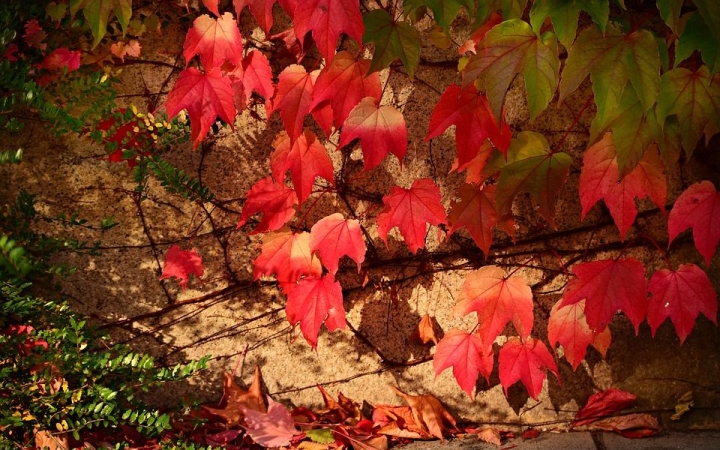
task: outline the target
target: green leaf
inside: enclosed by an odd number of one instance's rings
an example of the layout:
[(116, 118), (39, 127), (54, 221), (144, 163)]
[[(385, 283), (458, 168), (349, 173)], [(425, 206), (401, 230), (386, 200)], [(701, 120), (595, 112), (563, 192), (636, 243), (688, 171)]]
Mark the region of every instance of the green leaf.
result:
[(686, 21), (675, 49), (675, 66), (691, 56), (695, 50), (699, 51), (703, 60), (710, 70), (711, 75), (720, 72), (720, 60), (718, 57), (718, 48), (720, 44), (715, 38), (703, 19), (697, 12), (692, 12), (683, 16), (682, 20)]
[(656, 40), (648, 30), (638, 30), (628, 35), (624, 34), (612, 25), (609, 25), (605, 36), (595, 25), (583, 31), (570, 49), (560, 83), (560, 102), (566, 99), (569, 94), (575, 91), (586, 77), (590, 75), (599, 116), (605, 114), (605, 110), (612, 110), (618, 106), (624, 89), (629, 80), (646, 110), (651, 109), (659, 92), (660, 66), (660, 58)]
[(432, 11), (435, 22), (444, 30), (448, 31), (451, 23), (455, 19), (462, 6), (466, 9), (471, 16), (473, 15), (475, 8), (474, 0), (403, 0), (403, 9), (408, 16), (415, 10), (424, 6)]
[(604, 34), (609, 15), (609, 4), (608, 0), (538, 0), (531, 6), (530, 17), (530, 22), (534, 31), (539, 34), (546, 18), (550, 18), (559, 40), (566, 48), (570, 48), (576, 36), (579, 12), (584, 9)]
[(72, 16), (82, 9), (84, 15), (88, 22), (94, 38), (93, 48), (95, 48), (106, 34), (110, 13), (113, 12), (117, 18), (124, 33), (128, 25), (132, 14), (132, 0), (70, 0), (70, 11)]
[(384, 9), (376, 9), (365, 15), (363, 20), (365, 29), (363, 37), (363, 44), (370, 42), (376, 44), (369, 70), (373, 72), (381, 70), (389, 66), (395, 59), (399, 58), (407, 70), (410, 78), (414, 77), (414, 72), (419, 63), (421, 42), (419, 32), (407, 22), (401, 21), (395, 21)]
[(527, 0), (501, 0), (502, 17), (507, 20), (515, 19), (519, 19), (522, 17), (527, 4)]
[(613, 134), (614, 143), (616, 151), (618, 168), (622, 177), (631, 172), (639, 163), (647, 149), (655, 139), (652, 131), (656, 125), (655, 112), (651, 110), (646, 114), (643, 106), (633, 89), (624, 89), (619, 105), (611, 111), (605, 111), (605, 116), (596, 115), (591, 125), (590, 143), (594, 142), (603, 136), (606, 131), (611, 130)]
[(535, 34), (528, 23), (521, 20), (508, 20), (497, 25), (487, 32), (476, 55), (471, 57), (463, 72), (463, 84), (466, 86), (476, 78), (483, 77), (484, 88), (494, 115), (499, 124), (505, 96), (510, 84), (517, 74), (522, 74), (524, 78), (531, 117), (533, 119), (546, 108), (553, 96), (558, 82), (559, 62), (556, 41), (552, 32), (544, 39)]
[(513, 200), (521, 191), (528, 191), (539, 206), (540, 214), (554, 227), (555, 206), (556, 196), (565, 182), (573, 159), (563, 152), (553, 153), (545, 137), (539, 133), (524, 131), (519, 133), (517, 137), (512, 140), (508, 153), (507, 165), (503, 166), (496, 190), (496, 201), (498, 217), (504, 217), (510, 214)]
[(720, 24), (720, 3), (716, 0), (692, 0), (716, 40), (720, 42), (720, 29), (717, 24)]
[(720, 80), (715, 79), (713, 83), (707, 66), (702, 66), (695, 72), (682, 68), (677, 68), (663, 74), (660, 85), (660, 92), (658, 96), (656, 109), (657, 119), (662, 128), (667, 117), (673, 114), (677, 116), (682, 138), (682, 145), (687, 156), (690, 157), (706, 127), (711, 123), (716, 129), (720, 129)]
[(677, 35), (681, 9), (684, 2), (684, 0), (657, 0), (656, 4), (661, 16), (669, 28)]

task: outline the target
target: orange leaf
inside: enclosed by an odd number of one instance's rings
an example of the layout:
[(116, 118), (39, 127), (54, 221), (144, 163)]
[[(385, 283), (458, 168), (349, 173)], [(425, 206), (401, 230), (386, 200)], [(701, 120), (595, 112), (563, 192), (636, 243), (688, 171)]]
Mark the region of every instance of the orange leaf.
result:
[[(391, 388), (409, 404), (416, 425), (430, 434), (442, 440), (444, 431), (457, 431), (456, 422), (450, 413), (446, 411), (441, 402), (431, 394), (415, 396), (406, 394), (392, 385)], [(450, 429), (446, 425), (451, 427)]]
[(261, 376), (259, 367), (256, 366), (253, 380), (248, 390), (244, 390), (237, 385), (233, 379), (233, 375), (228, 372), (223, 373), (223, 397), (218, 408), (202, 405), (205, 410), (221, 418), (230, 426), (244, 423), (244, 418), (243, 407), (256, 411), (264, 413), (267, 411), (263, 399), (261, 389)]

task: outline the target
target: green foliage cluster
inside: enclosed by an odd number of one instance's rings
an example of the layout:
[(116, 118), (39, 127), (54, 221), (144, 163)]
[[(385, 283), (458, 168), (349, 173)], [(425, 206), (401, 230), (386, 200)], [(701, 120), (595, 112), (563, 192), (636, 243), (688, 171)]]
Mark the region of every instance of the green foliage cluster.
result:
[(171, 413), (150, 407), (138, 397), (138, 393), (157, 387), (166, 382), (183, 380), (206, 366), (207, 358), (170, 368), (156, 367), (153, 357), (132, 352), (127, 346), (110, 345), (108, 339), (68, 309), (66, 302), (42, 299), (28, 292), (30, 285), (10, 280), (3, 271), (0, 283), (0, 336), (0, 427), (3, 431), (0, 445), (11, 443), (25, 447), (37, 429), (71, 433), (78, 440), (80, 431), (95, 429), (114, 429), (124, 425), (133, 426), (145, 436), (152, 436), (170, 428)]

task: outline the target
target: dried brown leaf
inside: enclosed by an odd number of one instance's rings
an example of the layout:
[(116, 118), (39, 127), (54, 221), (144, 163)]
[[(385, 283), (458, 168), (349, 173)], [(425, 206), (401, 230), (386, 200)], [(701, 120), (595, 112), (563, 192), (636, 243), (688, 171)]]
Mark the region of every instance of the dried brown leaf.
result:
[(592, 424), (589, 428), (616, 432), (627, 438), (640, 438), (650, 436), (658, 433), (661, 429), (659, 423), (656, 418), (648, 414), (631, 414), (627, 415), (612, 417), (598, 421)]
[(423, 344), (427, 344), (431, 342), (435, 344), (439, 343), (435, 331), (435, 319), (428, 314), (425, 314), (421, 319), (415, 332), (414, 338)]
[(54, 433), (54, 434), (44, 430), (41, 430), (35, 433), (35, 450), (66, 450), (70, 449), (68, 434), (66, 432), (60, 433)]
[(244, 424), (244, 415), (242, 407), (264, 413), (268, 412), (267, 411), (262, 395), (261, 388), (261, 380), (260, 369), (256, 365), (254, 378), (248, 390), (244, 390), (238, 386), (234, 380), (233, 375), (228, 372), (223, 373), (223, 389), (224, 393), (219, 407), (202, 406), (207, 411), (221, 418), (230, 426)]
[[(456, 422), (450, 413), (446, 411), (441, 402), (436, 398), (430, 394), (415, 396), (406, 394), (395, 387), (391, 386), (394, 391), (408, 403), (412, 411), (414, 420), (416, 425), (430, 433), (431, 435), (443, 440), (443, 431), (457, 431)], [(451, 425), (447, 428), (445, 425)]]

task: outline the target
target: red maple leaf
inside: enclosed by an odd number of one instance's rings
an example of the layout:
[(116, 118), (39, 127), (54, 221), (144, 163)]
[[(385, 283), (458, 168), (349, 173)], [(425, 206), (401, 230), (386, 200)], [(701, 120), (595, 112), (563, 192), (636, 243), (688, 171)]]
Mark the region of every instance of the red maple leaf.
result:
[(694, 264), (683, 264), (676, 270), (661, 269), (655, 272), (649, 281), (648, 289), (651, 294), (648, 306), (647, 319), (654, 337), (658, 327), (669, 317), (674, 325), (678, 336), (682, 345), (694, 326), (697, 316), (702, 313), (717, 326), (718, 302), (714, 287), (703, 270)]
[(219, 69), (213, 69), (209, 72), (203, 73), (192, 67), (182, 71), (172, 89), (167, 96), (166, 105), (166, 110), (169, 118), (174, 118), (182, 109), (187, 109), (191, 124), (191, 133), (194, 146), (196, 148), (208, 132), (218, 116), (232, 127), (234, 122), (236, 111), (233, 101), (233, 92), (230, 79), (222, 75)]
[(42, 28), (37, 20), (38, 19), (30, 19), (25, 25), (25, 33), (23, 37), (25, 41), (30, 47), (34, 47), (44, 52), (47, 47), (47, 43), (44, 42), (47, 37), (47, 34)]
[(244, 109), (247, 106), (253, 91), (268, 101), (274, 96), (275, 87), (272, 81), (273, 76), (269, 62), (263, 53), (257, 50), (252, 50), (246, 55), (241, 64), (237, 66), (235, 70), (229, 74), (235, 94), (235, 103), (238, 110)]
[(464, 282), (458, 295), (454, 313), (460, 317), (476, 311), (479, 325), (478, 334), (487, 347), (491, 346), (508, 322), (512, 322), (519, 335), (526, 337), (531, 334), (533, 326), (533, 301), (532, 292), (523, 277), (517, 276), (506, 277), (504, 270), (499, 267), (493, 265), (483, 267), (471, 273)]
[(165, 256), (165, 262), (162, 273), (159, 280), (174, 277), (180, 280), (180, 285), (185, 291), (190, 273), (200, 278), (204, 274), (204, 270), (202, 258), (200, 257), (195, 249), (188, 251), (183, 250), (177, 245), (172, 245), (168, 250)]
[(596, 202), (603, 198), (623, 239), (637, 216), (636, 198), (649, 197), (652, 202), (664, 211), (667, 194), (667, 189), (663, 162), (654, 145), (646, 151), (642, 161), (627, 175), (620, 180), (620, 176), (612, 133), (606, 132), (602, 139), (588, 148), (584, 155), (579, 187), (583, 219)]
[(430, 120), (429, 131), (425, 139), (427, 141), (442, 134), (451, 125), (456, 125), (456, 145), (458, 157), (458, 164), (461, 168), (476, 157), (484, 141), (488, 138), (504, 155), (510, 145), (511, 131), (508, 124), (504, 120), (499, 127), (485, 95), (478, 92), (473, 84), (464, 89), (454, 84), (447, 87), (433, 110)]
[(320, 176), (334, 185), (333, 166), (326, 149), (317, 139), (314, 133), (308, 129), (292, 143), (287, 133), (281, 132), (276, 138), (273, 143), (275, 150), (271, 156), (271, 166), (273, 175), (277, 181), (284, 181), (286, 170), (290, 170), (292, 182), (301, 204), (311, 195), (316, 176)]
[(105, 149), (112, 152), (109, 156), (110, 162), (118, 162), (127, 161), (129, 168), (135, 167), (140, 156), (149, 154), (148, 150), (154, 146), (154, 141), (151, 132), (145, 127), (139, 127), (142, 119), (124, 107), (105, 117), (98, 123), (96, 129), (103, 132), (102, 137), (102, 141), (105, 145)]
[(312, 32), (312, 36), (318, 47), (323, 58), (330, 60), (335, 52), (339, 36), (344, 32), (358, 43), (362, 42), (364, 27), (358, 0), (306, 0), (298, 1), (294, 11), (294, 25), (295, 33), (301, 41), (308, 32)]
[(720, 195), (710, 181), (703, 181), (692, 185), (681, 194), (676, 201), (669, 215), (668, 226), (669, 241), (668, 247), (681, 232), (688, 228), (693, 228), (693, 238), (696, 247), (705, 260), (708, 267), (720, 241)]
[(278, 282), (284, 285), (294, 283), (304, 276), (311, 277), (319, 277), (322, 273), (322, 267), (318, 258), (314, 256), (310, 249), (310, 234), (306, 232), (294, 233), (287, 230), (282, 230), (277, 232), (264, 234), (260, 256), (254, 260), (254, 275), (255, 281), (262, 276), (269, 276), (275, 274)]
[(298, 199), (294, 190), (288, 187), (284, 183), (274, 181), (272, 177), (267, 177), (255, 183), (246, 196), (246, 201), (242, 210), (238, 225), (238, 228), (246, 224), (250, 217), (259, 212), (263, 214), (262, 218), (251, 234), (277, 230), (281, 228), (292, 218), (295, 213), (294, 206), (298, 204)]
[(54, 50), (44, 58), (39, 67), (48, 70), (60, 70), (65, 69), (69, 72), (79, 69), (80, 65), (81, 54), (81, 50), (72, 51), (65, 47), (61, 47)]
[(318, 252), (323, 265), (333, 275), (337, 272), (339, 260), (343, 256), (348, 256), (356, 262), (359, 272), (365, 257), (366, 247), (359, 221), (352, 219), (345, 219), (339, 212), (320, 219), (312, 228), (310, 234), (310, 247), (312, 252)]
[(215, 16), (220, 16), (219, 9), (219, 0), (202, 0), (203, 5), (209, 10), (215, 14)]
[(486, 167), (488, 162), (496, 149), (489, 140), (485, 140), (482, 144), (475, 157), (467, 163), (460, 165), (458, 157), (454, 159), (451, 169), (460, 172), (465, 171), (465, 183), (478, 185), (487, 179), (490, 174), (486, 173)]
[(412, 253), (416, 253), (419, 248), (424, 248), (424, 244), (426, 232), (426, 224), (437, 225), (446, 223), (446, 214), (441, 202), (439, 187), (430, 179), (416, 179), (409, 190), (398, 186), (393, 187), (390, 193), (383, 197), (384, 209), (377, 217), (378, 233), (387, 246), (387, 236), (390, 230), (396, 226), (399, 228), (401, 234)]
[(628, 408), (634, 404), (636, 397), (634, 394), (615, 388), (610, 388), (606, 390), (598, 392), (590, 396), (585, 406), (578, 411), (572, 425), (573, 427), (587, 425)]
[[(495, 185), (480, 187), (464, 183), (456, 192), (457, 200), (452, 204), (448, 219), (450, 226), (448, 233), (448, 239), (456, 230), (465, 227), (475, 242), (483, 251), (487, 258), (492, 239), (492, 227), (498, 224), (495, 202)], [(514, 221), (511, 216), (502, 220), (500, 226), (510, 235), (514, 235)]]
[(447, 332), (438, 344), (433, 359), (433, 365), (436, 376), (449, 367), (453, 367), (453, 375), (462, 389), (472, 398), (472, 391), (476, 383), (479, 373), (483, 375), (488, 381), (494, 365), (492, 347), (485, 345), (477, 333), (469, 333), (456, 327)]
[(285, 68), (279, 76), (279, 81), (273, 102), (272, 111), (267, 112), (269, 117), (274, 111), (279, 111), (284, 127), (292, 142), (302, 134), (304, 118), (310, 111), (310, 106), (314, 83), (320, 71), (314, 71), (308, 74), (302, 65), (293, 64)]
[(523, 339), (516, 337), (510, 337), (500, 350), (498, 359), (499, 365), (499, 377), (506, 396), (509, 387), (518, 381), (522, 381), (532, 399), (537, 400), (542, 389), (543, 383), (546, 378), (546, 371), (550, 370), (555, 374), (556, 378), (561, 379), (554, 359), (543, 342), (537, 339), (530, 337)]
[[(233, 0), (234, 8), (239, 21), (242, 11), (246, 6), (268, 37), (274, 21), (272, 11), (274, 3), (279, 3), (289, 17), (293, 19), (295, 7), (300, 0)], [(219, 0), (211, 0), (216, 2)]]
[(345, 312), (343, 304), (342, 289), (340, 283), (334, 280), (333, 275), (326, 275), (321, 278), (315, 277), (304, 278), (296, 283), (284, 286), (288, 297), (286, 308), (286, 314), (289, 321), (293, 326), (299, 322), (303, 336), (312, 347), (316, 349), (320, 328), (324, 322), (329, 331), (345, 328)]
[(364, 97), (372, 97), (376, 102), (380, 101), (382, 91), (379, 76), (377, 72), (368, 75), (371, 60), (362, 59), (358, 60), (346, 50), (336, 54), (329, 63), (320, 73), (315, 83), (312, 97), (311, 110), (321, 107), (324, 102), (330, 103), (333, 113), (333, 120), (336, 127), (342, 126), (350, 114), (351, 110), (357, 106)]
[[(548, 339), (552, 347), (556, 348), (559, 342), (563, 347), (564, 355), (575, 371), (585, 357), (588, 345), (593, 345), (604, 357), (611, 342), (611, 335), (609, 327), (598, 333), (589, 328), (585, 315), (585, 299), (577, 303), (561, 307), (561, 301), (557, 302), (551, 310), (548, 325)], [(570, 283), (577, 284), (577, 280), (573, 279)], [(569, 285), (566, 290), (573, 289)]]
[(632, 258), (602, 260), (579, 264), (573, 267), (572, 271), (578, 278), (578, 282), (569, 284), (565, 289), (560, 307), (571, 305), (586, 299), (585, 310), (588, 325), (596, 332), (602, 332), (611, 321), (614, 314), (621, 309), (633, 324), (637, 334), (640, 323), (644, 320), (647, 309), (647, 292), (645, 278), (645, 268), (641, 262)]
[(346, 146), (354, 139), (359, 139), (363, 154), (363, 170), (368, 171), (381, 163), (388, 153), (392, 153), (397, 157), (401, 164), (407, 149), (407, 127), (402, 113), (392, 106), (376, 106), (376, 100), (371, 97), (365, 97), (352, 110), (343, 125), (338, 148)]
[(238, 26), (231, 13), (227, 12), (215, 19), (205, 14), (197, 17), (188, 31), (183, 48), (183, 55), (186, 61), (186, 67), (194, 56), (199, 54), (201, 63), (206, 71), (223, 65), (226, 60), (234, 66), (240, 65), (242, 58), (242, 40)]

